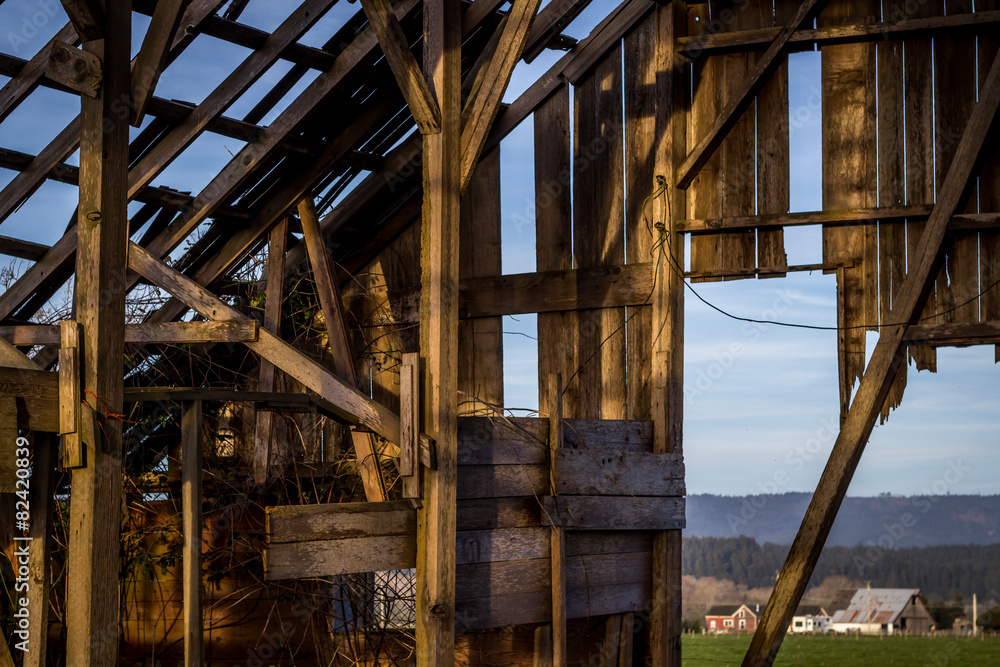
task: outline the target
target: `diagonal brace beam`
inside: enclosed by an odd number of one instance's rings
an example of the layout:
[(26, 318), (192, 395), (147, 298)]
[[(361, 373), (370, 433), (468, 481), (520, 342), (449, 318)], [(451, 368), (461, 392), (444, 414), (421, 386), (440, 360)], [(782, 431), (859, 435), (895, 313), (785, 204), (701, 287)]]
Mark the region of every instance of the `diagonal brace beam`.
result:
[(382, 48), (389, 65), (400, 87), (404, 98), (422, 134), (436, 134), (440, 132), (441, 120), (440, 108), (432, 96), (421, 69), (409, 47), (407, 39), (397, 18), (387, 0), (360, 0), (364, 10)]
[(788, 25), (780, 32), (760, 59), (739, 90), (727, 104), (707, 134), (697, 145), (680, 166), (677, 171), (676, 178), (677, 188), (686, 190), (705, 164), (709, 161), (728, 133), (737, 122), (759, 91), (782, 62), (788, 43), (794, 32), (800, 28), (805, 21), (821, 11), (827, 0), (805, 0)]
[(787, 628), (815, 567), (874, 425), (900, 365), (905, 362), (904, 336), (909, 324), (916, 322), (927, 298), (940, 257), (943, 242), (949, 221), (962, 201), (986, 137), (1000, 104), (1000, 53), (992, 64), (980, 98), (966, 127), (919, 243), (920, 252), (893, 306), (888, 319), (895, 324), (882, 328), (878, 342), (847, 415), (803, 521), (743, 662), (743, 667), (755, 667), (773, 664)]

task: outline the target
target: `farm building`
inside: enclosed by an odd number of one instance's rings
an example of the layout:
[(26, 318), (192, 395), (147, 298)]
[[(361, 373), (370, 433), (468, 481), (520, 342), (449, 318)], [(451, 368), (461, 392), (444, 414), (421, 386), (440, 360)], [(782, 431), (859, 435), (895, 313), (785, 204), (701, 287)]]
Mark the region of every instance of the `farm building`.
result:
[(934, 626), (934, 620), (917, 589), (858, 589), (852, 596), (846, 608), (835, 611), (831, 621), (831, 628), (838, 633), (885, 634), (891, 635), (897, 632), (922, 633), (930, 631)]
[(710, 608), (705, 617), (705, 626), (708, 632), (751, 632), (755, 631), (760, 612), (759, 605), (754, 605), (753, 609), (744, 603), (740, 605), (717, 605)]
[[(681, 664), (681, 531), (685, 527), (684, 398), (684, 294), (691, 284), (814, 273), (835, 276), (840, 433), (767, 607), (735, 610), (755, 634), (743, 665), (773, 664), (875, 423), (902, 402), (909, 368), (935, 370), (938, 347), (1000, 343), (1000, 155), (995, 118), (1000, 98), (1000, 9), (995, 1), (959, 2), (588, 0), (298, 0), (8, 0), (0, 2), (7, 47), (0, 49), (0, 135), (25, 149), (0, 146), (0, 251), (12, 261), (0, 274), (0, 540), (9, 561), (0, 574), (23, 595), (3, 600), (0, 663), (31, 665), (454, 665)], [(790, 213), (788, 54), (821, 53), (822, 207)], [(538, 400), (527, 416), (513, 416), (504, 394), (504, 316), (537, 315), (538, 362), (529, 369)], [(504, 216), (521, 213), (535, 250), (533, 271), (503, 272)], [(864, 621), (914, 631), (926, 620), (918, 598), (884, 591), (886, 616)], [(821, 231), (822, 262), (789, 264), (784, 231), (810, 226)], [(504, 167), (504, 140), (523, 127), (532, 131), (529, 160)], [(528, 184), (518, 212), (501, 205), (502, 184), (519, 177)], [(37, 227), (53, 232), (48, 244), (17, 236)], [(593, 21), (581, 40), (566, 33), (587, 14)], [(204, 91), (188, 89), (201, 74), (216, 77)], [(513, 94), (515, 70), (531, 79)], [(49, 210), (68, 191), (70, 206)]]

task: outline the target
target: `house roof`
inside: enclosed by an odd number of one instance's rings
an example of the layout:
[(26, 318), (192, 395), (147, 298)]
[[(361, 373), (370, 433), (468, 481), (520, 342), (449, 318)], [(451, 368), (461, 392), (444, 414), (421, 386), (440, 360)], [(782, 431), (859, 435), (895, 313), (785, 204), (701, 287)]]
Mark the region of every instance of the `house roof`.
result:
[(919, 589), (858, 589), (854, 594), (847, 608), (836, 611), (832, 619), (833, 623), (872, 623), (881, 624), (894, 623), (912, 599), (920, 593)]
[(743, 604), (736, 604), (734, 605), (713, 605), (706, 614), (706, 616), (734, 616), (739, 610), (745, 608), (751, 615), (758, 616), (749, 605)]

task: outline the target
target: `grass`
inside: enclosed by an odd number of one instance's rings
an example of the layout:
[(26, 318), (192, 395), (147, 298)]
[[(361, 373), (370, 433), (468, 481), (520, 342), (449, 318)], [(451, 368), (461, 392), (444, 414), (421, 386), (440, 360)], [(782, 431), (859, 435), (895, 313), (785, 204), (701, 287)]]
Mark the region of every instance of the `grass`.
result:
[[(1000, 636), (982, 638), (875, 636), (800, 635), (786, 637), (774, 667), (884, 667), (892, 664), (911, 667), (944, 667), (1000, 665)], [(749, 635), (684, 635), (683, 640), (683, 667), (739, 666), (751, 639)]]

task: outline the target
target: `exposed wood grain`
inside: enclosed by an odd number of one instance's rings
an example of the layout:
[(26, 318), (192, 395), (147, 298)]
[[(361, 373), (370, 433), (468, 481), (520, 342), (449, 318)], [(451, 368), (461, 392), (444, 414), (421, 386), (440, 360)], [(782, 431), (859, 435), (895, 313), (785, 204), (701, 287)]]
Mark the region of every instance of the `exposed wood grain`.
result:
[(98, 58), (67, 43), (53, 39), (51, 43), (51, 49), (45, 72), (48, 78), (68, 87), (84, 96), (96, 98), (102, 82), (101, 62)]
[(59, 0), (76, 30), (84, 41), (97, 40), (104, 38), (106, 29), (104, 13), (101, 4), (93, 0)]
[[(284, 296), (284, 276), (286, 241), (288, 230), (288, 222), (286, 218), (273, 229), (269, 238), (263, 327), (275, 335), (280, 335), (281, 313)], [(261, 484), (268, 480), (274, 415), (272, 411), (257, 411), (256, 418), (253, 463), (254, 479), (256, 483)], [(258, 376), (258, 391), (271, 392), (275, 391), (278, 372), (271, 361), (261, 358)]]
[[(75, 292), (75, 314), (82, 327), (84, 390), (100, 402), (101, 410), (122, 414), (126, 266), (128, 153), (128, 118), (116, 112), (121, 100), (128, 98), (130, 81), (131, 15), (129, 3), (106, 3), (103, 40), (84, 43), (84, 50), (100, 59), (104, 74), (99, 98), (81, 97), (80, 134), (80, 171)], [(103, 418), (95, 447), (87, 452), (87, 467), (73, 470), (68, 533), (68, 568), (65, 619), (67, 632), (66, 653), (68, 667), (116, 663), (118, 655), (118, 598), (108, 593), (118, 588), (121, 514), (121, 421)]]
[(676, 454), (637, 453), (597, 454), (584, 450), (563, 449), (557, 456), (560, 473), (557, 489), (560, 494), (622, 496), (626, 495), (647, 496), (667, 496), (684, 495), (684, 467), (682, 458)]
[(912, 324), (907, 329), (904, 340), (912, 344), (925, 344), (936, 347), (943, 346), (959, 346), (997, 343), (1000, 338), (1000, 320), (995, 319), (976, 323), (952, 323)]
[(14, 397), (17, 402), (17, 427), (23, 429), (56, 433), (59, 429), (59, 381), (57, 373), (34, 370), (18, 369), (0, 366), (0, 395)]
[(781, 56), (785, 53), (788, 41), (793, 33), (810, 18), (822, 9), (827, 0), (805, 0), (789, 22), (776, 37), (757, 63), (750, 71), (739, 88), (734, 89), (732, 95), (707, 132), (680, 166), (677, 178), (678, 187), (685, 189), (691, 184), (701, 168), (706, 164), (727, 134), (752, 102), (756, 93), (767, 80), (781, 62)]
[(266, 512), (266, 536), (269, 544), (375, 536), (416, 535), (416, 512), (408, 502), (393, 502), (359, 503), (329, 503), (309, 505), (267, 507)]
[(574, 530), (679, 530), (685, 527), (685, 501), (683, 497), (594, 496), (575, 496), (564, 495), (543, 497), (543, 524), (558, 526)]
[[(479, 162), (469, 186), (462, 197), (460, 231), (460, 278), (467, 279), (501, 275), (501, 222), (500, 151), (496, 148)], [(459, 369), (458, 390), (463, 393), (460, 399), (460, 415), (493, 414), (494, 408), (503, 405), (503, 338), (501, 317), (495, 317), (459, 323)]]
[[(807, 585), (895, 375), (895, 369), (905, 361), (902, 345), (907, 324), (891, 324), (882, 328), (880, 337), (834, 446), (827, 464), (743, 662), (745, 667), (771, 663), (779, 650), (782, 638)], [(960, 140), (946, 177), (939, 190), (937, 202), (919, 241), (920, 253), (913, 258), (907, 278), (889, 315), (892, 323), (911, 323), (917, 320), (940, 257), (948, 221), (960, 205), (972, 171), (1000, 103), (1000, 55), (994, 60), (980, 96)]]
[[(125, 344), (186, 344), (216, 342), (238, 342), (253, 341), (257, 339), (258, 324), (254, 321), (240, 320), (241, 321), (189, 322), (175, 322), (126, 324), (124, 329)], [(0, 327), (0, 336), (15, 345), (60, 345), (60, 325), (11, 325)]]
[[(400, 409), (401, 427), (400, 452), (398, 470), (400, 477), (414, 477), (415, 471), (417, 450), (420, 430), (419, 369), (419, 353), (404, 353), (400, 371)], [(404, 498), (407, 489), (404, 481)]]
[(15, 493), (17, 484), (16, 449), (21, 446), (18, 436), (17, 420), (18, 408), (15, 396), (7, 394), (0, 394), (0, 445), (0, 493), (9, 494)]
[(81, 349), (82, 345), (80, 327), (76, 320), (66, 320), (60, 323), (61, 340), (59, 354), (59, 395), (60, 417), (59, 434), (62, 438), (62, 467), (71, 469), (83, 467), (87, 462), (82, 440), (82, 384), (84, 380)]
[(264, 578), (269, 581), (293, 578), (321, 577), (364, 572), (413, 568), (416, 563), (416, 543), (413, 535), (346, 538), (332, 540), (270, 544), (264, 551)]
[(456, 531), (458, 372), (458, 302), (461, 175), (461, 43), (462, 29), (458, 3), (453, 0), (425, 0), (423, 7), (424, 41), (424, 69), (432, 94), (441, 112), (441, 133), (423, 136), (423, 203), (421, 233), (421, 284), (425, 287), (421, 299), (420, 352), (423, 363), (422, 386), (424, 427), (437, 444), (438, 470), (424, 472), (423, 506), (418, 513), (415, 640), (418, 665), (450, 665), (454, 662)]
[(182, 443), (181, 447), (182, 461), (182, 523), (183, 545), (182, 549), (184, 622), (184, 667), (194, 667), (204, 664), (205, 654), (202, 602), (202, 502), (203, 498), (202, 487), (203, 448), (202, 437), (202, 413), (200, 400), (184, 403), (182, 410)]
[(548, 465), (486, 465), (484, 466), (462, 466), (457, 485), (457, 495), (458, 499), (475, 498), (497, 498), (515, 496), (530, 496), (544, 494), (548, 488), (549, 478)]
[[(552, 652), (551, 662), (554, 667), (564, 667), (567, 663), (566, 591), (567, 585), (566, 540), (565, 530), (554, 525), (550, 530), (550, 566), (542, 571), (548, 576), (551, 604)], [(562, 479), (559, 454), (562, 448), (563, 420), (562, 389), (562, 375), (557, 373), (550, 377), (546, 388), (549, 408), (548, 419), (548, 457), (549, 471), (548, 488), (550, 495), (558, 493), (559, 483)]]
[(40, 366), (15, 347), (12, 343), (6, 340), (0, 340), (0, 365), (12, 368), (17, 368), (31, 370), (43, 370)]

